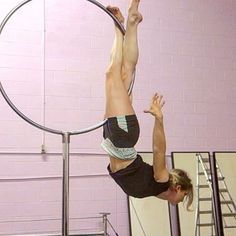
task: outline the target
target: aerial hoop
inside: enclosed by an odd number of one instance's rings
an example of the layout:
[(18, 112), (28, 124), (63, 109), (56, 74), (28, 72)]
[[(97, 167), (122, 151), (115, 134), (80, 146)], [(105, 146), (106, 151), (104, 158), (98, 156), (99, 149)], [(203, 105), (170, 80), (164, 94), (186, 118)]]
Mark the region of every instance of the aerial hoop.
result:
[[(43, 125), (39, 124), (28, 117), (18, 109), (10, 99), (4, 89), (0, 80), (0, 91), (2, 95), (8, 104), (20, 117), (33, 126), (39, 129), (43, 130), (47, 132), (56, 134), (63, 135), (63, 131), (50, 128)], [(111, 12), (106, 9), (103, 5), (98, 2), (94, 0), (86, 0), (89, 2), (95, 5), (101, 9), (111, 17), (117, 25), (120, 30), (123, 34), (125, 34), (125, 30), (123, 26)], [(25, 0), (12, 9), (3, 20), (1, 24), (0, 25), (0, 36), (6, 24), (13, 14), (23, 6), (32, 1), (33, 0)], [(74, 131), (69, 131), (70, 135), (75, 135), (89, 132), (101, 127), (105, 124), (107, 120), (103, 120), (97, 124), (86, 128)], [(128, 91), (129, 95), (131, 94), (134, 83), (135, 76), (135, 72), (131, 83)]]
[[(10, 107), (24, 120), (28, 123), (37, 128), (47, 132), (57, 134), (62, 136), (63, 154), (63, 174), (62, 199), (62, 236), (69, 236), (69, 152), (70, 136), (89, 132), (94, 130), (104, 125), (107, 120), (102, 121), (97, 124), (84, 129), (79, 130), (70, 132), (65, 132), (47, 127), (37, 123), (29, 118), (20, 111), (13, 103), (8, 96), (3, 87), (0, 80), (0, 91), (2, 95)], [(0, 25), (0, 36), (6, 24), (13, 14), (19, 9), (23, 6), (32, 1), (33, 0), (25, 0), (19, 4), (10, 11), (3, 20)], [(125, 35), (125, 30), (123, 26), (114, 15), (111, 14), (103, 5), (98, 2), (94, 0), (87, 0), (101, 9), (111, 17), (117, 25), (121, 32)], [(132, 81), (128, 90), (129, 95), (131, 94), (134, 83), (135, 77), (135, 73), (134, 73)]]

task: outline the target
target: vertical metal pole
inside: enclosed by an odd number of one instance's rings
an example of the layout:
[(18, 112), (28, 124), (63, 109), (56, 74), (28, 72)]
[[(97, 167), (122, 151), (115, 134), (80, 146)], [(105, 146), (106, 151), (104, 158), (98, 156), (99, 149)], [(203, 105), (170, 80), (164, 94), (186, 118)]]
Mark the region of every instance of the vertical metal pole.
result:
[(200, 215), (199, 213), (200, 209), (199, 202), (200, 194), (199, 183), (200, 185), (199, 178), (200, 178), (199, 175), (200, 170), (199, 165), (200, 164), (199, 161), (199, 154), (196, 154), (196, 165), (197, 169), (196, 176), (196, 204), (195, 221), (195, 236), (200, 236)]
[[(180, 224), (179, 213), (178, 205), (176, 205), (174, 206), (169, 203), (168, 204), (169, 216), (170, 226), (171, 236), (180, 236), (181, 234)], [(166, 157), (167, 165), (168, 169), (173, 169), (174, 167), (174, 154), (172, 151), (171, 156), (172, 157)]]
[(174, 206), (169, 203), (168, 204), (169, 218), (170, 222), (170, 226), (171, 236), (180, 236), (181, 234), (179, 218), (179, 214), (178, 205)]
[(218, 178), (217, 172), (215, 155), (212, 155), (210, 159), (210, 165), (211, 175), (213, 194), (213, 203), (215, 227), (215, 232), (217, 236), (224, 236), (224, 234), (222, 218), (221, 206), (220, 199), (219, 191)]
[(69, 236), (69, 151), (70, 135), (67, 131), (65, 134), (64, 132), (62, 137), (63, 149), (63, 179), (62, 198), (62, 236)]
[(104, 232), (104, 236), (107, 236), (107, 216), (105, 213), (103, 216)]
[(103, 228), (104, 236), (108, 236), (107, 225), (108, 220), (107, 216), (111, 214), (109, 213), (99, 213), (102, 215), (103, 221)]

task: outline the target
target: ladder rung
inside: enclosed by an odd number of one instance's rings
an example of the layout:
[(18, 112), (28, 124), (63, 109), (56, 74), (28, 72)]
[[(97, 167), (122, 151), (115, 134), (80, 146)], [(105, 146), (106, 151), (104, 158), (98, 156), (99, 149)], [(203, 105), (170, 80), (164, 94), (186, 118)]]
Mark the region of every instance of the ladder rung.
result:
[[(222, 181), (226, 178), (224, 177), (218, 177), (218, 179), (217, 177), (218, 181)], [(211, 177), (209, 177), (209, 181), (211, 181)]]
[(197, 226), (206, 227), (213, 226), (215, 224), (213, 223), (201, 223), (199, 224), (198, 222)]
[(221, 200), (220, 203), (223, 204), (232, 204), (235, 203), (231, 200)]
[(209, 185), (205, 184), (207, 185), (202, 185), (204, 184), (200, 185), (199, 184), (199, 188), (209, 188)]
[(222, 216), (225, 217), (235, 217), (236, 215), (236, 213), (223, 213)]
[[(203, 171), (205, 170), (206, 172), (210, 174), (211, 172), (210, 171), (210, 167), (206, 165), (202, 167)], [(217, 166), (216, 165), (216, 170), (220, 170), (221, 169)]]
[(212, 210), (201, 210), (203, 211), (199, 211), (199, 214), (212, 214)]
[[(225, 180), (225, 177), (218, 177), (218, 180), (221, 181)], [(204, 175), (204, 172), (199, 172), (199, 175)], [(211, 177), (209, 176), (208, 177), (211, 182)], [(210, 173), (206, 173), (209, 175)]]
[(210, 197), (208, 198), (199, 198), (199, 201), (212, 201), (212, 198)]
[[(205, 173), (203, 172), (199, 172), (198, 175), (205, 175)], [(208, 169), (206, 169), (207, 174), (209, 175), (210, 174), (210, 170)]]
[(236, 226), (224, 226), (224, 228), (236, 228)]
[(221, 181), (225, 180), (225, 177), (218, 177), (218, 180)]
[[(232, 204), (235, 203), (231, 200), (221, 200), (220, 203), (223, 204)], [(212, 198), (211, 197), (208, 197), (204, 198), (199, 198), (199, 201), (212, 201)]]
[(221, 189), (219, 189), (219, 192), (227, 192), (229, 191), (225, 188)]
[[(209, 163), (209, 158), (201, 158), (201, 160), (205, 163)], [(199, 161), (200, 163), (200, 158)]]

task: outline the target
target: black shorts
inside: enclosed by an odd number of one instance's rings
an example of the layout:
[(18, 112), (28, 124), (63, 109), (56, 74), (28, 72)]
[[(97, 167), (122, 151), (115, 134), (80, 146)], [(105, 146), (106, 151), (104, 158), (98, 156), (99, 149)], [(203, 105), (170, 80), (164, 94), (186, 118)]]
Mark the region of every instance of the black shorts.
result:
[(133, 115), (121, 116), (108, 118), (107, 122), (104, 124), (103, 129), (103, 138), (106, 139), (108, 138), (116, 148), (129, 148), (134, 147), (138, 140), (140, 131), (139, 127), (139, 123), (135, 114)]

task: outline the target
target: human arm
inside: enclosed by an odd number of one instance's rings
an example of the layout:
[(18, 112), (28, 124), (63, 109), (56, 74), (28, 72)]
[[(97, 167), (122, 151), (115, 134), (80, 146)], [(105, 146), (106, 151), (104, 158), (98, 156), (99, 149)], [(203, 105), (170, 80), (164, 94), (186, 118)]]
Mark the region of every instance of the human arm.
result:
[(169, 173), (166, 167), (165, 157), (166, 151), (166, 142), (164, 128), (163, 118), (162, 107), (163, 107), (165, 103), (163, 99), (163, 96), (156, 93), (153, 97), (151, 103), (149, 110), (145, 110), (144, 113), (149, 113), (154, 116), (155, 119), (153, 131), (153, 163), (154, 177), (157, 182), (163, 182), (168, 181), (169, 177)]

